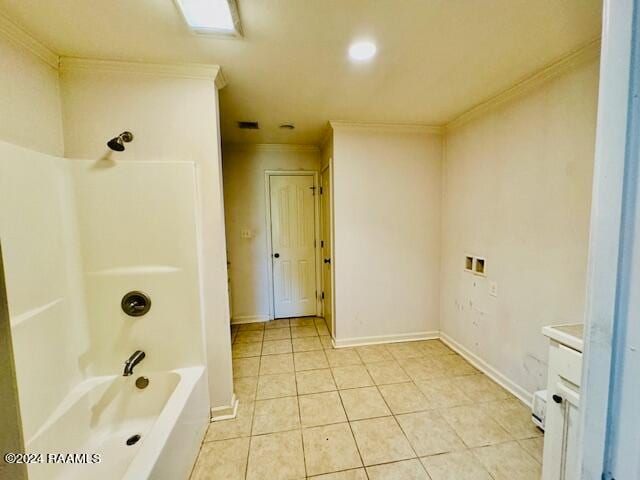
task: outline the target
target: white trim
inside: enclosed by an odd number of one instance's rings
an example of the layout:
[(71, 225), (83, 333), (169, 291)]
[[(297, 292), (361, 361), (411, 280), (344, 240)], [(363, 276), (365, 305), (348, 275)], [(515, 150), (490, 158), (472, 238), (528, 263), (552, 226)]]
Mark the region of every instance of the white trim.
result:
[[(330, 332), (333, 341), (335, 337), (336, 320), (335, 315), (335, 252), (334, 248), (335, 244), (334, 239), (334, 231), (333, 227), (334, 223), (333, 185), (333, 158), (330, 156), (328, 163), (320, 172), (321, 177), (326, 170), (329, 176), (329, 192), (328, 192), (330, 200), (329, 207), (329, 239), (331, 250), (331, 283), (330, 287), (331, 299), (331, 328)], [(324, 310), (324, 302), (321, 302), (321, 308), (322, 314), (326, 321), (326, 316)], [(321, 283), (323, 290), (325, 290), (324, 277), (321, 272)], [(320, 268), (323, 268), (322, 257), (321, 259)], [(322, 254), (322, 247), (319, 247), (320, 254)], [(320, 208), (320, 215), (322, 215), (322, 211)], [(319, 185), (322, 185), (321, 180)], [(321, 226), (323, 221), (321, 220)]]
[(237, 415), (237, 412), (239, 401), (234, 392), (230, 405), (212, 408), (210, 409), (211, 422), (234, 419)]
[(445, 333), (441, 331), (432, 331), (428, 332), (419, 332), (407, 334), (399, 334), (364, 337), (359, 337), (343, 339), (332, 339), (333, 345), (336, 349), (359, 346), (414, 341), (439, 339), (457, 353), (479, 370), (504, 388), (520, 400), (525, 404), (530, 407), (532, 403), (533, 395), (524, 388), (509, 379), (495, 368), (470, 351)]
[(319, 172), (310, 170), (265, 170), (264, 175), (265, 200), (266, 212), (265, 220), (266, 226), (268, 283), (267, 290), (270, 293), (269, 298), (269, 313), (271, 319), (275, 319), (275, 308), (274, 303), (273, 268), (271, 256), (272, 248), (271, 202), (270, 189), (270, 176), (312, 176), (314, 184), (314, 232), (316, 267), (316, 302), (315, 315), (320, 317), (321, 313), (321, 303), (317, 294), (317, 290), (321, 285), (321, 255), (319, 243), (319, 195), (315, 194), (318, 190), (319, 184)]
[(329, 123), (328, 121), (323, 132), (322, 137), (320, 142), (320, 146), (322, 149), (326, 148), (328, 144), (332, 137), (333, 131), (330, 121)]
[(398, 132), (421, 133), (437, 135), (441, 135), (444, 134), (444, 127), (440, 125), (414, 124), (396, 123), (378, 123), (356, 122), (349, 122), (336, 120), (332, 120), (328, 123), (333, 130), (357, 130), (389, 132)]
[(585, 319), (584, 352), (581, 386), (581, 405), (580, 444), (583, 450), (581, 479), (637, 478), (638, 467), (636, 447), (638, 426), (637, 403), (638, 380), (636, 360), (629, 364), (629, 355), (636, 357), (637, 335), (637, 310), (632, 303), (637, 300), (638, 247), (638, 199), (631, 186), (638, 183), (637, 171), (632, 166), (638, 163), (637, 143), (634, 138), (637, 134), (637, 104), (634, 98), (638, 91), (638, 16), (640, 0), (604, 0), (602, 56), (600, 70), (590, 230)]
[(455, 129), (503, 104), (523, 95), (544, 83), (563, 74), (579, 65), (599, 57), (600, 51), (600, 38), (598, 37), (588, 42), (582, 46), (566, 54), (559, 59), (533, 72), (504, 90), (457, 115), (445, 125), (446, 132)]
[(358, 337), (342, 339), (333, 339), (332, 341), (335, 348), (343, 348), (355, 346), (372, 345), (378, 344), (391, 343), (415, 341), (437, 339), (441, 336), (439, 331), (426, 331), (424, 332), (418, 332), (403, 334), (398, 334), (363, 337)]
[(215, 83), (217, 88), (222, 88), (226, 83), (223, 75), (220, 66), (216, 65), (200, 64), (171, 64), (101, 60), (85, 58), (60, 57), (60, 70), (64, 72), (67, 71), (84, 71), (118, 73), (131, 73), (173, 77), (181, 78), (211, 80)]
[(310, 152), (319, 153), (320, 149), (317, 145), (309, 144), (258, 144), (236, 143), (223, 143), (223, 149), (233, 150), (250, 151), (281, 152)]
[(246, 316), (233, 316), (231, 320), (231, 325), (239, 325), (253, 323), (257, 323), (266, 322), (272, 319), (267, 315), (248, 315)]
[(531, 407), (533, 395), (524, 388), (509, 379), (495, 368), (462, 345), (443, 332), (440, 332), (439, 337), (444, 343), (483, 373), (500, 385), (519, 399), (528, 406)]
[(223, 88), (227, 85), (227, 81), (223, 71), (222, 72), (222, 68), (218, 66), (218, 72), (215, 78), (214, 82), (217, 89), (219, 90)]
[(60, 57), (54, 52), (8, 18), (0, 13), (0, 34), (9, 41), (16, 45), (24, 48), (44, 62), (55, 69), (59, 68)]

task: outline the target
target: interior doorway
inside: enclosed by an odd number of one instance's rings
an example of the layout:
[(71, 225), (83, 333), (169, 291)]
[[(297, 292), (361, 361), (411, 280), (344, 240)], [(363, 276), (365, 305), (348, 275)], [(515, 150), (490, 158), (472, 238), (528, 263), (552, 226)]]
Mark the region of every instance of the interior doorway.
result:
[(317, 173), (305, 171), (291, 172), (267, 171), (265, 181), (267, 192), (267, 231), (271, 287), (272, 293), (272, 317), (276, 319), (320, 315), (320, 307), (318, 287), (321, 283), (320, 278), (318, 239), (319, 226), (318, 177)]

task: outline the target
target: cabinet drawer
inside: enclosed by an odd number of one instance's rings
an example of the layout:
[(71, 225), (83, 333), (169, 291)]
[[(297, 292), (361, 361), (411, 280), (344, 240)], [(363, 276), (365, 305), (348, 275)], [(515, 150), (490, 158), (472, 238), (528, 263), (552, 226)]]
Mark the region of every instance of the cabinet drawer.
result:
[(552, 347), (550, 350), (550, 364), (554, 364), (558, 375), (580, 388), (581, 380), (582, 353), (552, 341)]

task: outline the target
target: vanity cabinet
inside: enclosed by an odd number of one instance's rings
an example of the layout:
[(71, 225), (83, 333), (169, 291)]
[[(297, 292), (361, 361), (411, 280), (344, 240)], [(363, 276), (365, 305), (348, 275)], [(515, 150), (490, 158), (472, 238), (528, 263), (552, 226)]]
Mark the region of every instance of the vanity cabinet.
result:
[(550, 338), (547, 399), (543, 463), (543, 480), (580, 480), (581, 451), (578, 435), (579, 424), (580, 390), (582, 367), (582, 325), (545, 327), (542, 332)]

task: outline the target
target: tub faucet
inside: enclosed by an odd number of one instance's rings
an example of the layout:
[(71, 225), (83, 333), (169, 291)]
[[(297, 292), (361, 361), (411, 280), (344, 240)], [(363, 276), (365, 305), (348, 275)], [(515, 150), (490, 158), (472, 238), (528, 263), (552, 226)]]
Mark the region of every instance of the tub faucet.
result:
[(146, 355), (143, 351), (137, 350), (126, 360), (123, 373), (123, 376), (129, 376), (133, 374), (134, 367), (144, 359)]

